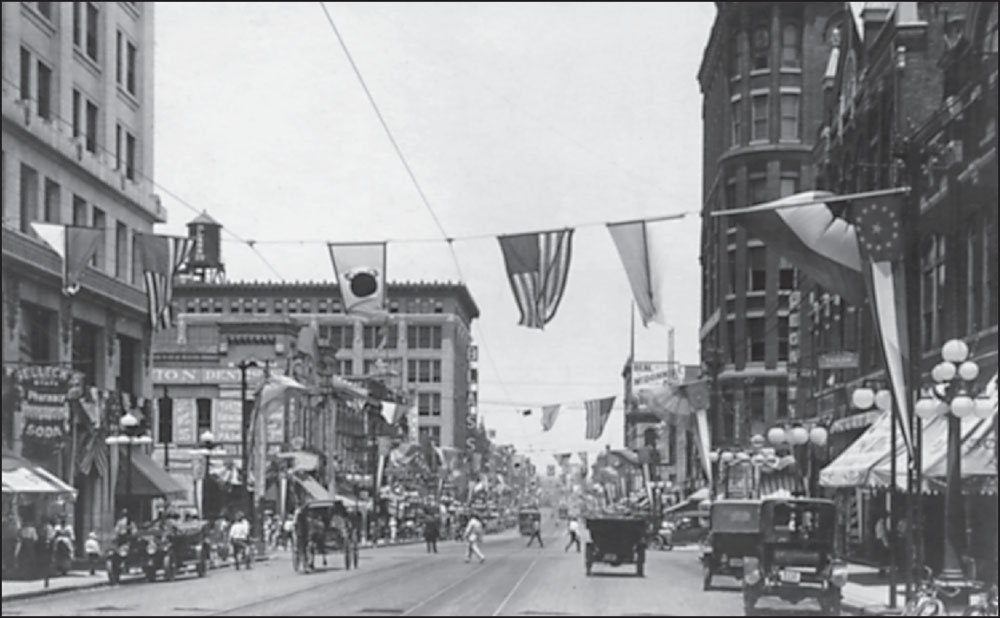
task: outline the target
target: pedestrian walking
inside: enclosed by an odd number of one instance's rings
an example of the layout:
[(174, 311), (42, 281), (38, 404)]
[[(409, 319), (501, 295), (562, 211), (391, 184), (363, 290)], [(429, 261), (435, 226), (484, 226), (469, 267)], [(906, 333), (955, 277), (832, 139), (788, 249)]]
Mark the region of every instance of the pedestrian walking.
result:
[(892, 551), (888, 529), (888, 514), (883, 514), (876, 522), (874, 533), (877, 544), (877, 549), (879, 564), (879, 576), (885, 576), (889, 567), (890, 569), (892, 562)]
[(88, 536), (84, 544), (84, 551), (87, 556), (89, 567), (89, 571), (91, 575), (95, 574), (97, 566), (101, 561), (101, 550), (96, 531), (91, 531)]
[(437, 516), (433, 513), (429, 512), (426, 517), (424, 523), (424, 536), (427, 547), (427, 553), (438, 553), (437, 546), (437, 542), (439, 535), (440, 524)]
[(480, 563), (485, 562), (485, 557), (479, 547), (479, 543), (483, 535), (483, 525), (478, 516), (474, 513), (470, 518), (464, 532), (464, 537), (468, 544), (468, 550), (465, 562), (469, 562), (474, 554), (479, 557)]
[(531, 534), (528, 542), (527, 547), (531, 546), (535, 539), (537, 539), (540, 547), (541, 548), (545, 547), (544, 546), (540, 532), (541, 528), (540, 520), (534, 520), (532, 523)]
[(575, 544), (577, 553), (581, 552), (581, 547), (579, 537), (579, 524), (575, 518), (569, 521), (568, 528), (569, 541), (564, 551), (568, 551), (571, 546)]

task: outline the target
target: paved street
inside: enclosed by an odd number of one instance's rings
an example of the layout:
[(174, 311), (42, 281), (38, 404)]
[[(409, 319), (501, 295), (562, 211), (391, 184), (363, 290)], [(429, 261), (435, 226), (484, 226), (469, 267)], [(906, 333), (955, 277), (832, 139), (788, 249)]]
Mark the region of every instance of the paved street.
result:
[[(702, 592), (697, 551), (649, 552), (645, 579), (634, 576), (634, 567), (597, 565), (593, 577), (585, 577), (582, 554), (563, 552), (565, 540), (561, 529), (547, 528), (545, 549), (526, 548), (524, 540), (511, 531), (489, 537), (483, 547), (488, 560), (483, 564), (463, 562), (464, 545), (457, 542), (440, 543), (440, 554), (428, 556), (422, 544), (363, 551), (360, 571), (343, 571), (339, 555), (331, 556), (329, 568), (307, 575), (293, 572), (287, 553), (278, 553), (274, 560), (258, 564), (249, 572), (224, 569), (211, 572), (204, 580), (190, 575), (171, 583), (136, 580), (116, 587), (65, 593), (29, 600), (4, 602), (3, 615), (216, 615), (476, 615), (480, 616), (585, 615), (742, 615), (742, 604), (736, 583), (719, 580), (719, 589)], [(791, 609), (766, 613), (777, 615), (800, 615), (804, 612)]]

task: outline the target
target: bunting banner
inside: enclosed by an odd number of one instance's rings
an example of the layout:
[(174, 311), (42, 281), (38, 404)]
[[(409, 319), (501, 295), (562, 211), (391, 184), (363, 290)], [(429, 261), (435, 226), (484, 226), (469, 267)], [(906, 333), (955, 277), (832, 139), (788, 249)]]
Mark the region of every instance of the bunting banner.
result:
[(554, 425), (560, 408), (560, 404), (558, 404), (543, 406), (542, 409), (542, 418), (541, 420), (543, 431), (550, 431)]
[(894, 403), (893, 410), (908, 456), (913, 457), (913, 442), (910, 433), (908, 387), (905, 373), (909, 362), (909, 352), (907, 342), (907, 314), (903, 258), (902, 199), (899, 194), (859, 200), (852, 204), (852, 214), (864, 260), (864, 280), (869, 292), (870, 303), (890, 380)]
[(62, 273), (63, 277), (62, 292), (67, 295), (74, 295), (80, 290), (80, 280), (85, 269), (91, 261), (104, 237), (104, 230), (100, 228), (31, 222), (34, 231), (62, 258)]
[(856, 230), (848, 221), (838, 217), (824, 199), (837, 197), (827, 191), (807, 191), (730, 214), (723, 212), (717, 214), (728, 216), (741, 225), (754, 237), (764, 242), (767, 247), (777, 251), (812, 279), (831, 292), (838, 294), (856, 306), (861, 306), (865, 299), (865, 289), (861, 274), (861, 261)]
[(519, 325), (534, 328), (542, 329), (554, 316), (561, 300), (566, 285), (571, 257), (572, 228), (563, 230), (498, 237), (511, 287), (521, 314)]
[(338, 286), (343, 301), (345, 313), (373, 317), (389, 315), (385, 309), (386, 288), (387, 246), (385, 242), (373, 242), (369, 243), (327, 243), (328, 249)]
[(569, 464), (571, 453), (559, 453), (553, 454), (556, 460), (561, 469), (565, 470), (565, 469)]
[(657, 305), (655, 297), (646, 221), (636, 221), (606, 225), (610, 233), (620, 256), (628, 278), (638, 310), (645, 326), (657, 317)]
[(195, 243), (193, 238), (137, 233), (134, 241), (141, 257), (149, 320), (154, 332), (175, 325), (175, 316), (172, 304), (173, 280), (178, 271), (189, 261)]
[(611, 396), (606, 398), (591, 400), (585, 402), (586, 416), (586, 429), (585, 438), (589, 440), (595, 440), (599, 439), (603, 432), (606, 423), (610, 415), (615, 398), (615, 396)]

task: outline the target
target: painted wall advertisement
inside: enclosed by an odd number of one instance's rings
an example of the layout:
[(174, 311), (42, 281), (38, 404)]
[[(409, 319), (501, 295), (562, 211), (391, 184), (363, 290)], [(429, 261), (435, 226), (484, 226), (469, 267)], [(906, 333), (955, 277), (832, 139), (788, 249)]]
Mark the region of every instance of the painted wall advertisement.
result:
[(196, 403), (194, 399), (186, 398), (178, 398), (173, 400), (173, 438), (175, 443), (180, 444), (195, 444), (197, 441), (196, 430)]
[(215, 410), (213, 416), (213, 433), (216, 442), (239, 443), (242, 439), (242, 410), (241, 399), (217, 399), (215, 403)]
[(55, 444), (65, 440), (69, 415), (69, 398), (79, 397), (82, 393), (82, 373), (64, 367), (52, 366), (31, 366), (17, 369), (14, 374), (20, 400), (20, 408), (24, 421), (23, 433), (24, 439), (47, 444)]

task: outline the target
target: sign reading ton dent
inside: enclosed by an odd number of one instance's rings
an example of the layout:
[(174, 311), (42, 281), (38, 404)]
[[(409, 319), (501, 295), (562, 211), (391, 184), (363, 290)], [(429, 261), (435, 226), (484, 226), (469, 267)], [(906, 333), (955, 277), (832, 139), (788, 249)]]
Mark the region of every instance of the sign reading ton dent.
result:
[[(151, 372), (153, 384), (239, 384), (241, 380), (241, 371), (237, 368), (224, 367), (212, 368), (198, 367), (194, 368), (153, 368)], [(264, 372), (263, 368), (257, 367), (247, 369), (247, 376), (248, 388), (252, 388), (263, 378)], [(271, 368), (272, 375), (283, 375), (283, 370), (279, 368)]]

